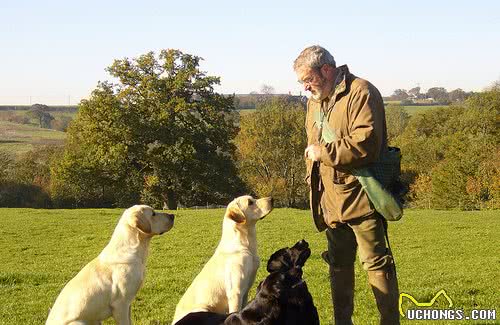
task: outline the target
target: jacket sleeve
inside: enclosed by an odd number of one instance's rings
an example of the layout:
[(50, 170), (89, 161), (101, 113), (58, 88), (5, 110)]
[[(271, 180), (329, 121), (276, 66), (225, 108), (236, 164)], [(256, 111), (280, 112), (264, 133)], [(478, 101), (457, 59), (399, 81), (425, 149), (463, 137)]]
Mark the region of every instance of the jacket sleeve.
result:
[(366, 165), (377, 160), (380, 152), (383, 141), (385, 122), (385, 115), (383, 101), (378, 91), (367, 84), (363, 83), (353, 91), (346, 110), (347, 132), (347, 136), (327, 144), (322, 144), (320, 161), (328, 166), (340, 169), (350, 170), (354, 168)]

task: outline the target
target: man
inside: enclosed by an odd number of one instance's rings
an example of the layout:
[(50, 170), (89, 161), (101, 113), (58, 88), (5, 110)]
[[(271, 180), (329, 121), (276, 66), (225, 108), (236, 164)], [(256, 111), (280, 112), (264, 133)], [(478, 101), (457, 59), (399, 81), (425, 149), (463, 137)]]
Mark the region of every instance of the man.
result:
[(372, 84), (351, 74), (345, 65), (337, 67), (333, 56), (325, 49), (319, 46), (312, 46), (303, 50), (294, 62), (294, 69), (305, 90), (312, 93), (307, 105), (306, 126), (308, 145), (305, 151), (308, 181), (311, 187), (310, 198), (311, 209), (316, 226), (320, 232), (325, 230), (328, 243), (328, 251), (323, 253), (323, 257), (329, 265), (329, 269), (335, 325), (352, 324), (354, 289), (354, 265), (357, 246), (363, 268), (368, 272), (368, 279), (374, 293), (381, 319), (380, 324), (399, 324), (398, 301), (399, 295), (394, 263), (392, 254), (385, 239), (387, 223), (380, 214), (376, 212), (359, 182), (352, 172), (356, 168), (365, 167), (378, 160), (387, 150), (387, 134), (383, 101), (379, 92)]

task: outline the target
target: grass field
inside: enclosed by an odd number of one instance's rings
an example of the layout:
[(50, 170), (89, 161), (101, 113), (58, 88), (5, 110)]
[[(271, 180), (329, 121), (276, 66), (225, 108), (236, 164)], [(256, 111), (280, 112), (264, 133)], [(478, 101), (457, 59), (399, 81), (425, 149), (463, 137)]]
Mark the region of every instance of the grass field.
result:
[[(122, 210), (116, 209), (55, 210), (13, 209), (0, 209), (0, 324), (42, 324), (49, 308), (66, 282), (101, 251), (109, 239)], [(418, 301), (428, 301), (443, 288), (454, 302), (454, 308), (464, 309), (467, 314), (472, 308), (490, 309), (499, 307), (500, 277), (500, 217), (498, 211), (469, 212), (409, 210), (401, 221), (390, 224), (391, 243), (397, 263), (401, 291), (413, 295)], [(152, 240), (147, 273), (144, 284), (133, 304), (132, 313), (135, 324), (169, 324), (177, 302), (192, 280), (212, 254), (220, 238), (223, 209), (213, 210), (178, 210), (174, 228), (169, 232)], [(304, 269), (304, 275), (319, 312), (322, 324), (328, 324), (331, 318), (330, 291), (327, 276), (327, 265), (319, 258), (326, 245), (324, 234), (315, 232), (307, 210), (277, 209), (256, 225), (262, 266), (273, 251), (285, 246), (290, 246), (303, 237), (311, 244), (312, 254)], [(354, 324), (377, 324), (377, 312), (372, 293), (368, 286), (365, 272), (357, 264)], [(251, 293), (253, 298), (257, 283), (266, 276), (265, 267), (261, 266)], [(446, 322), (412, 321), (402, 320), (407, 324), (446, 324)], [(471, 322), (454, 321), (453, 324), (479, 324)], [(445, 301), (438, 300), (437, 306), (446, 307)], [(493, 324), (491, 320), (480, 324)], [(405, 302), (404, 308), (412, 307)]]
[(408, 114), (413, 115), (424, 113), (430, 110), (446, 107), (448, 106), (438, 105), (430, 105), (428, 106), (403, 106), (403, 107), (406, 111)]
[[(68, 117), (73, 119), (75, 118), (77, 114), (76, 112), (64, 111), (50, 111), (47, 113), (50, 113), (53, 117), (57, 119), (57, 118)], [(29, 108), (25, 108), (27, 109), (6, 110), (4, 110), (0, 111), (0, 114), (14, 114), (19, 116), (23, 116), (27, 114), (29, 110)]]
[(63, 143), (66, 136), (66, 133), (50, 129), (43, 129), (36, 126), (27, 125), (9, 122), (7, 121), (0, 121), (0, 150), (8, 152), (14, 155), (23, 153), (42, 145), (61, 144)]

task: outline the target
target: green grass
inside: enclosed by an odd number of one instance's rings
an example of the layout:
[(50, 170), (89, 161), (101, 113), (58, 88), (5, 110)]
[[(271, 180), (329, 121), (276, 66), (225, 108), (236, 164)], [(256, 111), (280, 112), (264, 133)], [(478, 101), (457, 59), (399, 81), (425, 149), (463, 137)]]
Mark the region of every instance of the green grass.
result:
[(63, 144), (66, 134), (63, 132), (50, 129), (45, 129), (30, 125), (19, 124), (6, 121), (0, 121), (0, 150), (9, 152), (13, 155), (21, 154), (41, 145)]
[[(81, 268), (98, 254), (108, 241), (122, 210), (117, 209), (46, 210), (2, 208), (0, 215), (0, 324), (42, 324), (49, 308), (62, 288)], [(429, 301), (440, 289), (445, 289), (457, 308), (462, 308), (467, 312), (473, 308), (490, 309), (499, 307), (500, 278), (500, 217), (498, 211), (471, 212), (408, 210), (402, 221), (390, 224), (391, 243), (397, 263), (401, 291), (412, 295), (419, 301)], [(213, 210), (178, 210), (174, 228), (162, 236), (153, 238), (144, 285), (133, 304), (132, 313), (135, 324), (168, 324), (171, 320), (176, 304), (192, 280), (212, 254), (220, 238), (223, 209)], [(304, 269), (304, 275), (319, 312), (322, 324), (328, 324), (331, 318), (331, 308), (327, 266), (319, 256), (326, 246), (325, 233), (317, 233), (307, 211), (278, 208), (256, 226), (260, 253), (262, 263), (250, 296), (255, 296), (255, 286), (266, 276), (265, 265), (270, 254), (281, 247), (293, 245), (297, 240), (304, 238), (311, 244), (312, 254)], [(356, 264), (356, 291), (354, 320), (356, 324), (377, 324), (377, 312), (373, 296), (367, 282), (366, 273)], [(403, 320), (408, 324), (428, 324), (437, 322)], [(456, 321), (452, 324), (471, 324), (473, 323)], [(444, 302), (439, 301), (439, 305), (445, 307)]]

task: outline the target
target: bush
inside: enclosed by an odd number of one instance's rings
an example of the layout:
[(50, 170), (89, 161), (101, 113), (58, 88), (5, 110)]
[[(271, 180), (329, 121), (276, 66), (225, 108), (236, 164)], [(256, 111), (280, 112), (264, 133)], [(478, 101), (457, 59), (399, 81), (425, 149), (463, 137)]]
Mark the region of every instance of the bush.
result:
[(21, 208), (25, 207), (36, 208), (50, 208), (52, 205), (49, 195), (40, 187), (30, 184), (23, 184), (10, 181), (0, 182), (0, 207), (16, 207)]

